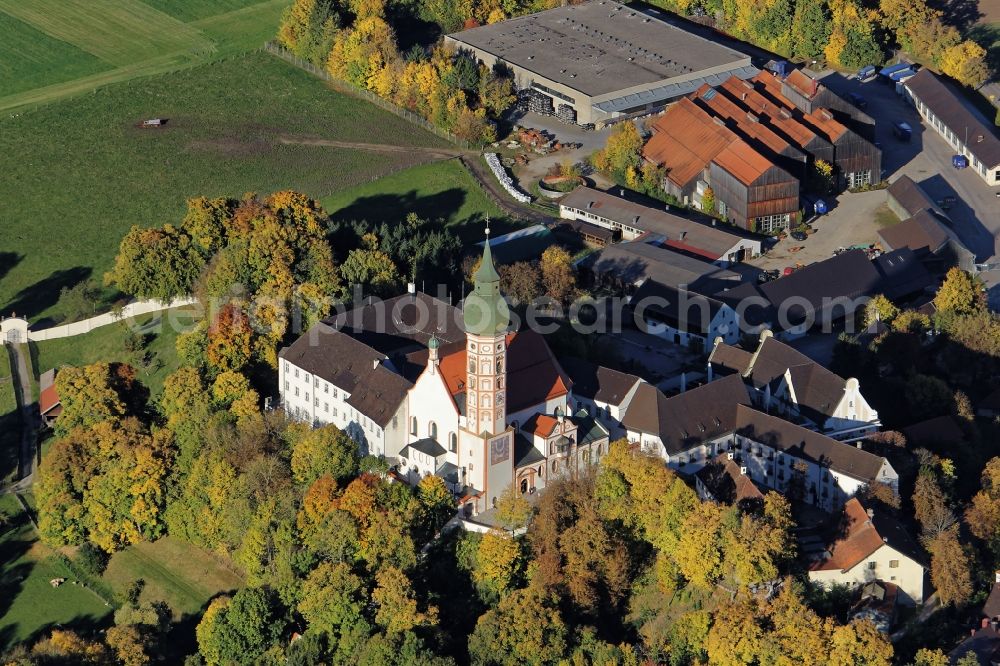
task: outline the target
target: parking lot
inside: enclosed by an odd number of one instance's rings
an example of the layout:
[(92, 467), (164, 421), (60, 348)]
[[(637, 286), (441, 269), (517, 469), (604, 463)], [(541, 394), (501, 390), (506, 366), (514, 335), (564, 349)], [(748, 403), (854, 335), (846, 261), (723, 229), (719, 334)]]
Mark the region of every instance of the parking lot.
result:
[[(1000, 201), (993, 190), (971, 169), (957, 170), (952, 165), (953, 149), (933, 130), (924, 127), (917, 111), (895, 92), (894, 86), (879, 80), (863, 83), (829, 72), (821, 76), (824, 84), (842, 96), (852, 92), (859, 94), (868, 102), (866, 111), (876, 119), (876, 138), (883, 151), (883, 177), (891, 182), (903, 174), (908, 175), (938, 201), (952, 196), (957, 200), (948, 211), (958, 235), (982, 263), (997, 263), (997, 237), (1000, 232)], [(831, 256), (837, 248), (876, 242), (879, 225), (877, 218), (887, 199), (885, 191), (854, 194), (845, 192), (839, 196), (835, 208), (814, 223), (815, 233), (802, 243), (788, 238), (776, 244), (768, 254), (752, 263), (766, 269), (779, 269), (799, 263), (808, 264)], [(980, 274), (995, 300), (1000, 302), (1000, 271), (987, 271)], [(910, 142), (901, 142), (892, 135), (892, 124), (897, 121), (907, 122), (914, 131)]]

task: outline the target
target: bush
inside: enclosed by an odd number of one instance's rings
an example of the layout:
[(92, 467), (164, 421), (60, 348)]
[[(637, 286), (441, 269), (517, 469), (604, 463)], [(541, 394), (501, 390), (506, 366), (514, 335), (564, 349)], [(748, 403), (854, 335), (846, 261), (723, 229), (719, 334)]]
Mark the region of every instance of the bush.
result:
[(90, 542), (86, 542), (80, 548), (74, 561), (80, 569), (90, 576), (96, 577), (100, 577), (103, 573), (108, 563), (108, 557), (107, 553)]

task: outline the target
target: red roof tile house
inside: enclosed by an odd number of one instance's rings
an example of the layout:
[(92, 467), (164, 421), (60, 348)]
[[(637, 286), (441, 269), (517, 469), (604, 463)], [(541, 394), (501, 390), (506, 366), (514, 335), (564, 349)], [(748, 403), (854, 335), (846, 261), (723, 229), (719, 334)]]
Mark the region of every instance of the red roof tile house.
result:
[(877, 579), (892, 583), (899, 587), (899, 601), (908, 604), (922, 603), (925, 568), (921, 551), (904, 527), (889, 515), (868, 509), (855, 497), (845, 503), (842, 517), (833, 530), (826, 551), (809, 566), (809, 579), (824, 586), (837, 585), (862, 586)]
[(50, 369), (41, 375), (39, 379), (40, 394), (39, 397), (39, 408), (43, 423), (47, 426), (51, 426), (52, 424), (61, 413), (62, 409), (60, 399), (54, 382), (55, 376), (55, 369)]
[[(701, 206), (704, 194), (709, 187), (713, 189), (717, 214), (744, 230), (767, 233), (787, 228), (797, 220), (799, 205), (799, 180), (761, 154), (729, 128), (722, 119), (713, 117), (693, 101), (685, 98), (669, 108), (652, 126), (653, 134), (643, 149), (643, 159), (665, 168), (664, 190), (682, 200)], [(767, 139), (776, 145), (779, 138), (769, 134)]]

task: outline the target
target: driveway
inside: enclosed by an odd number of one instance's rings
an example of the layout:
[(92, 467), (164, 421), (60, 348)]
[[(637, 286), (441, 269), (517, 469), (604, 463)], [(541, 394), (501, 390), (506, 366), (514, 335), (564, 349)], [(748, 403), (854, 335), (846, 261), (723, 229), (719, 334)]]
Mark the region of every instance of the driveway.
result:
[(840, 196), (835, 208), (825, 215), (819, 217), (811, 224), (815, 231), (804, 241), (796, 241), (789, 236), (778, 242), (765, 254), (751, 261), (753, 265), (769, 270), (780, 269), (801, 263), (806, 265), (832, 257), (837, 248), (862, 244), (868, 245), (877, 241), (878, 226), (875, 215), (879, 208), (885, 204), (887, 195), (883, 189), (864, 193), (845, 193)]
[[(529, 164), (515, 168), (514, 174), (524, 192), (532, 192), (532, 186), (554, 166), (568, 160), (573, 163), (584, 162), (597, 150), (603, 148), (612, 130), (608, 128), (601, 130), (587, 131), (576, 125), (562, 122), (553, 117), (527, 112), (513, 121), (523, 127), (549, 131), (561, 143), (580, 143), (582, 147), (569, 150), (562, 150), (546, 155), (528, 152)], [(601, 181), (599, 185), (608, 186), (612, 184)]]
[[(862, 95), (868, 102), (867, 112), (876, 119), (876, 140), (881, 143), (883, 151), (883, 164), (888, 179), (892, 181), (904, 173), (923, 186), (932, 197), (940, 199), (946, 196), (955, 196), (958, 202), (948, 212), (957, 234), (982, 263), (997, 263), (997, 237), (1000, 232), (1000, 201), (993, 190), (971, 169), (957, 170), (952, 167), (951, 160), (954, 150), (935, 131), (924, 126), (917, 111), (894, 91), (894, 87), (880, 81), (865, 83), (850, 81), (837, 73), (829, 73), (821, 80), (832, 90), (842, 95), (852, 91)], [(892, 123), (898, 120), (908, 122), (915, 132), (910, 142), (904, 144), (892, 136)], [(1000, 271), (989, 271), (980, 274), (989, 287), (1000, 283)]]

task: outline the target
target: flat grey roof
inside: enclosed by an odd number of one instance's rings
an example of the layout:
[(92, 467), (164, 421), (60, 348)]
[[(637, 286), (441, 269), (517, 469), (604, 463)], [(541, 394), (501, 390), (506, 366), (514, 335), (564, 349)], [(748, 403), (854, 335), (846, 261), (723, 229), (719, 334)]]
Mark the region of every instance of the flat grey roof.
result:
[(750, 64), (749, 56), (696, 35), (610, 0), (590, 0), (580, 4), (561, 7), (455, 33), (448, 36), (454, 40), (494, 55), (508, 62), (579, 91), (591, 97), (680, 77), (690, 77), (706, 69), (729, 65), (736, 69)]

